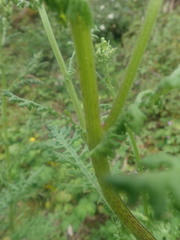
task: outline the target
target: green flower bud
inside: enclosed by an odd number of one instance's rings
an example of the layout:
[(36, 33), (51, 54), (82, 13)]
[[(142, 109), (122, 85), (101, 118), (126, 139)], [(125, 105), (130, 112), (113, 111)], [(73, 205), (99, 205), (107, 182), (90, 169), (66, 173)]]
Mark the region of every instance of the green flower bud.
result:
[(46, 3), (54, 10), (59, 11), (57, 12), (61, 15), (64, 14), (70, 22), (74, 23), (78, 23), (79, 21), (83, 21), (87, 26), (91, 27), (92, 25), (92, 15), (88, 1), (89, 0), (45, 0)]

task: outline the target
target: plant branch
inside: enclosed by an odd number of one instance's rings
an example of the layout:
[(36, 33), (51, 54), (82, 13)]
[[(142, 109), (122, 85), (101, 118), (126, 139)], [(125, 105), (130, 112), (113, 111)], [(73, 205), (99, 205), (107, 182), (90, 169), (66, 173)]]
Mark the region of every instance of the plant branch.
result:
[(135, 79), (138, 69), (139, 66), (142, 60), (143, 55), (146, 47), (149, 40), (156, 20), (162, 4), (163, 0), (150, 0), (147, 10), (144, 22), (142, 26), (136, 43), (130, 59), (130, 61), (127, 67), (124, 78), (120, 86), (120, 88), (116, 98), (113, 104), (112, 109), (105, 123), (104, 128), (106, 130), (110, 128), (116, 121), (121, 113), (123, 108), (129, 92)]
[[(80, 17), (78, 22), (71, 22), (71, 27), (74, 43), (79, 70), (81, 88), (83, 97), (83, 103), (85, 115), (87, 140), (90, 150), (96, 147), (96, 146), (101, 140), (103, 136), (103, 132), (101, 127), (99, 110), (99, 106), (97, 86), (95, 67), (94, 60), (93, 44), (92, 43), (90, 27), (85, 24)], [(132, 214), (122, 201), (118, 193), (110, 186), (105, 182), (105, 178), (110, 174), (110, 169), (109, 164), (107, 158), (100, 155), (100, 154), (95, 153), (92, 155), (92, 159), (94, 170), (105, 199), (110, 207), (119, 218), (126, 227), (130, 231), (140, 240), (156, 240), (136, 218)]]
[(38, 9), (43, 25), (47, 35), (49, 41), (55, 56), (58, 64), (63, 75), (65, 80), (65, 84), (68, 92), (70, 96), (72, 102), (79, 121), (82, 128), (84, 129), (85, 127), (85, 125), (83, 113), (81, 108), (81, 104), (79, 100), (73, 85), (71, 80), (65, 63), (59, 48), (56, 40), (50, 23), (43, 3)]

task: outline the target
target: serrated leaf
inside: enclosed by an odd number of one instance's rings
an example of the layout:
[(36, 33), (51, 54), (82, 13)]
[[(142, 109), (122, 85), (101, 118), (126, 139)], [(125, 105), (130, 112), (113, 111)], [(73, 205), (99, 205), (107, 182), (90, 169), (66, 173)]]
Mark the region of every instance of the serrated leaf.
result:
[(169, 89), (180, 88), (180, 65), (171, 75), (163, 79), (158, 86), (158, 89)]
[(125, 121), (128, 126), (137, 134), (141, 134), (140, 133), (143, 127), (144, 123), (145, 119), (146, 121), (146, 117), (145, 115), (140, 109), (137, 105), (138, 104), (131, 104), (128, 109), (127, 113), (125, 115)]
[(167, 209), (168, 203), (167, 199), (171, 198), (172, 203), (177, 210), (180, 210), (180, 193), (179, 189), (180, 177), (180, 162), (179, 157), (172, 156), (168, 154), (162, 152), (162, 153), (152, 155), (142, 160), (142, 164), (147, 167), (155, 171), (147, 171), (143, 173), (132, 174), (130, 175), (121, 174), (120, 176), (112, 177), (108, 178), (108, 182), (118, 190), (126, 192), (129, 198), (129, 203), (134, 203), (142, 193), (147, 193), (149, 196), (149, 204), (153, 207), (156, 217), (160, 217)]

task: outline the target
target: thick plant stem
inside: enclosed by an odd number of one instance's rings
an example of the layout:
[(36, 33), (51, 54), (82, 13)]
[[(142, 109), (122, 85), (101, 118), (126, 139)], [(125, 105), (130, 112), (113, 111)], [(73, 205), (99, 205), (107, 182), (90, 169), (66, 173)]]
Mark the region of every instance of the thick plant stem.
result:
[(55, 56), (58, 64), (65, 80), (65, 84), (68, 92), (70, 96), (72, 102), (79, 121), (82, 128), (84, 129), (85, 127), (85, 123), (83, 113), (81, 108), (81, 104), (79, 100), (73, 85), (69, 75), (68, 72), (67, 68), (61, 53), (56, 40), (50, 23), (43, 3), (41, 5), (38, 9), (44, 28), (51, 46)]
[(100, 120), (99, 102), (98, 97), (98, 92), (96, 78), (96, 73), (95, 68), (94, 57), (93, 44), (92, 44), (90, 28), (86, 26), (86, 24), (81, 20), (77, 23), (71, 22), (71, 28), (77, 57), (79, 70), (80, 79), (82, 94), (83, 102), (86, 127), (88, 142), (90, 149), (93, 149), (99, 142), (101, 138), (102, 134), (102, 130)]
[(107, 159), (100, 156), (96, 156), (92, 157), (94, 169), (100, 185), (102, 191), (107, 203), (108, 203), (110, 207), (120, 220), (127, 229), (129, 231), (135, 235), (137, 239), (142, 240), (156, 240), (156, 238), (139, 222), (126, 206), (122, 200), (117, 192), (106, 184), (105, 185), (104, 178), (108, 175), (106, 174), (110, 174), (109, 167), (109, 165)]
[[(80, 80), (82, 93), (83, 97), (83, 102), (86, 124), (86, 131), (89, 148), (91, 150), (99, 143), (103, 136), (103, 132), (101, 126), (100, 119), (99, 106), (97, 85), (96, 78), (94, 59), (93, 47), (90, 29), (79, 17), (79, 21), (76, 23), (71, 22), (71, 28), (75, 47), (77, 60), (79, 69)], [(110, 207), (119, 218), (129, 231), (130, 231), (140, 240), (156, 240), (137, 219), (133, 216), (129, 210), (125, 205), (121, 199), (119, 195), (115, 190), (105, 183), (104, 178), (108, 175), (110, 175), (110, 170), (107, 158), (102, 156), (95, 153), (92, 157), (92, 160), (96, 176), (98, 180), (104, 196), (106, 200)]]
[(140, 64), (146, 47), (149, 40), (156, 20), (159, 12), (162, 5), (163, 0), (150, 0), (145, 19), (143, 24), (134, 49), (131, 56), (130, 61), (127, 67), (124, 78), (121, 84), (116, 98), (113, 104), (112, 109), (106, 121), (104, 126), (105, 130), (109, 129), (116, 121), (121, 113), (123, 108), (129, 92), (132, 86), (134, 80), (136, 76), (138, 68)]

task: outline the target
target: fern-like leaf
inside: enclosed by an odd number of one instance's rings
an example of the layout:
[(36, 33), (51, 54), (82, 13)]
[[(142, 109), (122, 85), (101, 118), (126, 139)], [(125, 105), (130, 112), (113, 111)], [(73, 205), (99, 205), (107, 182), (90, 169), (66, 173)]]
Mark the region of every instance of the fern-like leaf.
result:
[(51, 107), (42, 105), (33, 101), (27, 100), (19, 97), (10, 92), (11, 91), (4, 90), (3, 93), (4, 96), (8, 97), (9, 101), (9, 102), (14, 103), (19, 103), (17, 104), (21, 107), (25, 107), (29, 110), (35, 109), (36, 110), (40, 112), (47, 112), (54, 115), (58, 116), (61, 115), (57, 112)]
[(180, 193), (179, 189), (180, 175), (180, 166), (179, 157), (173, 156), (162, 152), (162, 153), (151, 155), (147, 157), (142, 160), (142, 164), (150, 170), (142, 173), (128, 175), (122, 174), (120, 176), (112, 177), (108, 180), (110, 184), (114, 186), (118, 190), (126, 192), (129, 198), (130, 204), (135, 203), (140, 195), (145, 192), (149, 194), (149, 202), (153, 208), (156, 216), (159, 217), (167, 210), (168, 200), (171, 195), (172, 204), (179, 212), (180, 208)]
[(83, 140), (79, 131), (73, 131), (73, 129), (69, 127), (61, 127), (61, 128), (57, 126), (48, 126), (49, 129), (51, 133), (51, 139), (47, 144), (47, 148), (48, 146), (50, 153), (51, 151), (52, 158), (63, 163), (68, 163), (75, 176), (80, 174), (80, 175), (84, 176), (86, 181), (82, 183), (88, 182), (86, 183), (89, 185), (87, 186), (97, 190), (101, 196), (101, 192), (99, 187), (97, 183), (93, 172), (92, 171), (92, 167), (91, 163), (87, 161), (87, 158), (89, 158), (89, 155), (87, 147)]

